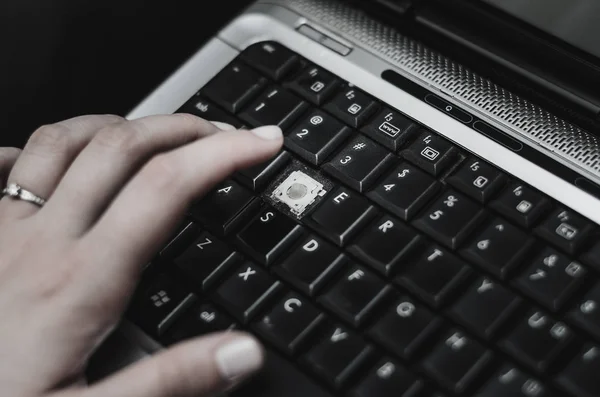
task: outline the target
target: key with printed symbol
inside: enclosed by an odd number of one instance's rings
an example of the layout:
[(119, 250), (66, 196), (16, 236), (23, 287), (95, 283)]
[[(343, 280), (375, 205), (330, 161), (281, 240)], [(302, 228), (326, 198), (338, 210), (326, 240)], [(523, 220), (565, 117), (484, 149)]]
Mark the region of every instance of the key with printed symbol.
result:
[(399, 113), (388, 108), (384, 108), (371, 121), (360, 130), (365, 134), (394, 152), (398, 151), (402, 147), (406, 141), (412, 137), (417, 130), (417, 125), (407, 118)]
[(503, 190), (499, 197), (491, 202), (490, 206), (507, 218), (521, 226), (528, 228), (534, 225), (541, 216), (545, 214), (550, 207), (550, 203), (548, 199), (540, 193), (536, 191), (532, 188), (519, 183), (513, 183)]
[(493, 195), (503, 186), (506, 180), (506, 176), (501, 172), (487, 163), (475, 158), (469, 158), (459, 169), (456, 173), (447, 179), (448, 183), (477, 201), (483, 203), (488, 202)]
[(579, 397), (595, 397), (600, 396), (600, 382), (597, 380), (600, 373), (600, 346), (595, 344), (587, 343), (558, 377), (558, 382), (562, 387), (573, 395)]
[(385, 357), (378, 361), (376, 365), (370, 369), (366, 376), (356, 387), (352, 389), (349, 395), (351, 397), (419, 397), (423, 387), (423, 383), (415, 375), (410, 372), (401, 364), (391, 358)]
[(552, 248), (546, 247), (523, 272), (516, 278), (515, 282), (517, 286), (522, 292), (536, 300), (540, 304), (549, 310), (555, 312), (561, 309), (565, 302), (569, 300), (573, 294), (577, 291), (584, 281), (587, 270), (584, 266), (571, 260), (567, 257)]
[(536, 230), (537, 234), (551, 243), (570, 254), (574, 254), (585, 241), (593, 229), (591, 222), (570, 210), (562, 208), (557, 208)]
[(394, 168), (386, 177), (379, 181), (371, 191), (367, 193), (367, 196), (381, 206), (403, 220), (410, 220), (423, 206), (427, 202), (440, 190), (441, 184), (433, 178), (413, 165), (405, 162)]
[(377, 109), (377, 105), (375, 101), (362, 91), (350, 86), (345, 86), (334, 98), (325, 105), (326, 110), (346, 123), (355, 128), (360, 127)]
[(597, 338), (600, 339), (600, 283), (597, 283), (576, 305), (569, 314), (569, 317), (577, 324)]
[(259, 70), (273, 80), (279, 80), (291, 71), (299, 61), (299, 57), (291, 51), (278, 43), (269, 41), (265, 42), (257, 43), (249, 47), (241, 53), (241, 58)]
[(258, 127), (266, 125), (276, 125), (280, 127), (284, 130), (294, 123), (301, 114), (308, 108), (308, 104), (297, 97), (293, 94), (281, 88), (274, 86), (270, 86), (266, 91), (252, 102), (240, 113), (239, 117), (253, 127)]
[(437, 177), (453, 162), (458, 152), (457, 148), (445, 139), (435, 134), (428, 131), (423, 131), (419, 136), (407, 149), (402, 152), (403, 157), (412, 163), (416, 165), (428, 173)]
[(317, 66), (309, 65), (302, 73), (291, 82), (287, 84), (288, 87), (305, 99), (318, 106), (323, 104), (333, 93), (339, 85), (340, 83), (339, 79), (329, 72)]
[(240, 121), (230, 114), (219, 108), (211, 102), (199, 96), (195, 96), (176, 112), (178, 113), (189, 113), (210, 121), (216, 121), (226, 123), (232, 125), (237, 128), (241, 128), (244, 125)]
[(559, 397), (551, 391), (540, 381), (532, 377), (511, 365), (505, 364), (485, 385), (474, 397)]
[(452, 190), (448, 190), (439, 198), (418, 218), (413, 223), (416, 227), (441, 243), (452, 249), (456, 249), (462, 242), (467, 234), (471, 232), (481, 220), (484, 214), (480, 205), (474, 202), (463, 195)]
[(168, 330), (160, 340), (167, 345), (174, 344), (192, 338), (216, 332), (232, 329), (235, 325), (234, 319), (220, 309), (210, 303), (201, 303), (199, 302), (190, 307)]

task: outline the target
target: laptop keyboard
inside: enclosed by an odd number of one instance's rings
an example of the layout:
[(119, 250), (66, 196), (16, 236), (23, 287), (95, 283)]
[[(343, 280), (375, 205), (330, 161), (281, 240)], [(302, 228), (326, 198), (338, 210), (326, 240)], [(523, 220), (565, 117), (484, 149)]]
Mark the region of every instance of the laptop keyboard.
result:
[[(191, 208), (187, 220), (147, 269), (126, 316), (164, 345), (216, 331), (239, 329), (251, 331), (266, 344), (270, 360), (265, 371), (288, 371), (270, 378), (279, 396), (314, 395), (399, 397), (444, 396), (506, 397), (600, 396), (600, 245), (597, 225), (449, 141), (345, 81), (272, 41), (250, 46), (179, 110), (246, 128), (277, 123), (285, 132), (285, 148), (272, 160), (234, 174)], [(260, 384), (246, 395), (264, 395)]]

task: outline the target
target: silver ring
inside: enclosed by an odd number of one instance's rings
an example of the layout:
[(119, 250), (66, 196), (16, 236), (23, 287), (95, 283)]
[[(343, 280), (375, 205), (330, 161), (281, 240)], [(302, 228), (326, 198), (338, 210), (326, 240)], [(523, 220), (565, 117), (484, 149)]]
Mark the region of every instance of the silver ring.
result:
[(25, 201), (29, 202), (41, 207), (46, 203), (46, 200), (23, 188), (19, 184), (12, 183), (2, 190), (2, 195), (10, 197), (14, 199)]

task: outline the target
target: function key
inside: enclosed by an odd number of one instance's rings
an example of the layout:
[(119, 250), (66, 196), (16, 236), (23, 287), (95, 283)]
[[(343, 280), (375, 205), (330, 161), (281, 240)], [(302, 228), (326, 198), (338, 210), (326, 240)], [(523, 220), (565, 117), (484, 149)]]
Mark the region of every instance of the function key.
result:
[(281, 169), (290, 161), (291, 157), (289, 153), (285, 151), (282, 151), (275, 157), (264, 162), (245, 169), (241, 170), (236, 173), (236, 178), (247, 187), (255, 191), (261, 191)]
[(458, 152), (457, 148), (445, 139), (428, 131), (423, 131), (419, 136), (407, 149), (402, 152), (404, 158), (418, 166), (430, 174), (437, 177), (444, 171), (455, 158)]
[(251, 68), (241, 62), (235, 61), (222, 71), (202, 89), (202, 93), (211, 100), (231, 113), (236, 113), (263, 89), (267, 81)]
[(168, 345), (177, 343), (192, 338), (216, 332), (232, 329), (235, 325), (233, 318), (223, 311), (215, 306), (211, 303), (202, 303), (198, 302), (188, 309), (169, 329), (161, 339), (162, 342)]
[(538, 380), (532, 377), (511, 365), (504, 365), (493, 377), (474, 397), (559, 397), (553, 393), (544, 385)]
[(417, 379), (417, 377), (396, 361), (386, 357), (382, 359), (370, 370), (366, 376), (349, 394), (350, 397), (415, 397), (419, 396), (423, 386), (422, 382)]
[(562, 373), (558, 376), (558, 383), (566, 390), (573, 395), (579, 397), (595, 397), (600, 396), (600, 382), (598, 379), (600, 372), (600, 346), (588, 343), (582, 349)]
[(313, 109), (296, 124), (285, 138), (285, 145), (291, 150), (314, 165), (319, 165), (351, 134), (351, 130), (329, 114), (317, 109)]
[(600, 339), (600, 283), (597, 283), (577, 304), (577, 306), (573, 309), (569, 315), (575, 323), (590, 333), (596, 338)]
[(323, 167), (324, 170), (348, 185), (357, 190), (363, 192), (372, 182), (378, 178), (381, 174), (394, 160), (394, 156), (385, 149), (368, 138), (361, 135), (357, 135), (334, 157), (327, 163)]
[(307, 103), (301, 100), (294, 95), (283, 89), (271, 85), (262, 95), (257, 98), (240, 114), (240, 118), (254, 127), (258, 127), (266, 125), (276, 125), (284, 129), (288, 128), (308, 106)]
[(460, 190), (474, 199), (482, 203), (486, 203), (504, 184), (506, 180), (506, 176), (501, 172), (489, 164), (474, 158), (471, 158), (463, 164), (457, 172), (447, 179), (448, 183)]
[(559, 208), (552, 213), (550, 217), (535, 230), (539, 235), (551, 243), (570, 254), (574, 254), (585, 241), (590, 234), (593, 228), (592, 223), (583, 217), (570, 210)]
[(346, 123), (355, 128), (360, 127), (377, 109), (377, 104), (370, 96), (352, 86), (348, 85), (343, 88), (341, 92), (333, 98), (330, 102), (325, 105), (325, 109)]
[(520, 183), (513, 183), (503, 191), (497, 199), (491, 202), (490, 206), (504, 216), (515, 222), (519, 225), (528, 228), (532, 226), (550, 207), (550, 203), (548, 199), (540, 193), (525, 185)]
[(179, 113), (187, 113), (195, 115), (209, 121), (216, 121), (230, 124), (237, 128), (241, 128), (243, 125), (240, 121), (230, 114), (226, 112), (207, 100), (199, 96), (195, 96), (176, 112)]
[(340, 80), (331, 73), (317, 66), (308, 66), (305, 70), (290, 83), (288, 85), (292, 90), (305, 99), (318, 106), (322, 105), (327, 98), (333, 93), (340, 84)]
[(299, 57), (291, 51), (279, 44), (274, 42), (263, 42), (252, 45), (241, 54), (241, 58), (266, 75), (273, 80), (279, 80), (292, 70), (298, 62)]
[(399, 150), (403, 146), (406, 141), (412, 137), (413, 133), (417, 131), (418, 126), (406, 117), (388, 108), (383, 108), (373, 120), (363, 127), (361, 131), (376, 141), (395, 152)]
[(592, 246), (587, 249), (581, 257), (581, 259), (584, 263), (600, 272), (600, 236), (596, 236), (595, 241)]

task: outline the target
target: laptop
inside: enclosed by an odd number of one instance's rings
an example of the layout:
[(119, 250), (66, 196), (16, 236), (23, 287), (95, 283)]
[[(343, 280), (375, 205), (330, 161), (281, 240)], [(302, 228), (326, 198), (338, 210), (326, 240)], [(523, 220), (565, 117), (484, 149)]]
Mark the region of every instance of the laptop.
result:
[(297, 397), (585, 397), (600, 396), (600, 118), (600, 38), (596, 20), (600, 7), (595, 1), (420, 0), (263, 0), (252, 4), (203, 46), (128, 116), (132, 118), (161, 113), (185, 112), (247, 128), (276, 123), (285, 131), (285, 146), (278, 155), (263, 164), (234, 173), (191, 207), (187, 218), (147, 268), (120, 332), (149, 352), (210, 332), (240, 329), (254, 333), (267, 347), (266, 369), (232, 396)]

